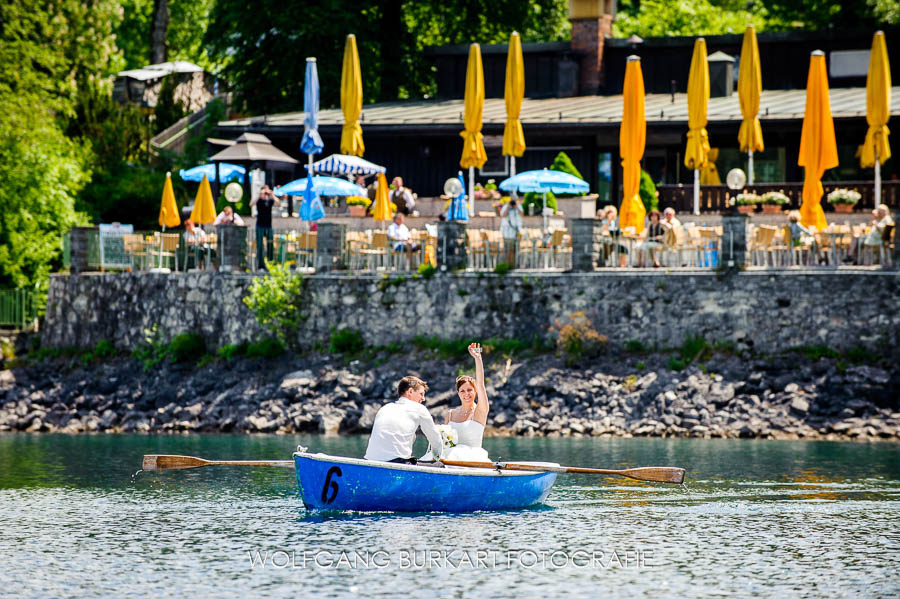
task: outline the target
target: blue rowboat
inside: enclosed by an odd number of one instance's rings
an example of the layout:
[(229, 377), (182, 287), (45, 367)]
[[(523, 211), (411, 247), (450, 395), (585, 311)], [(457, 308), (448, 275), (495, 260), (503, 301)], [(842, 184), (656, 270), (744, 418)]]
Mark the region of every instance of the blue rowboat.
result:
[(473, 468), (448, 467), (444, 468), (368, 461), (363, 459), (331, 456), (319, 453), (295, 452), (293, 456), (298, 484), (304, 504), (311, 510), (421, 512), (467, 512), (520, 509), (541, 503), (545, 500), (556, 480), (557, 473), (516, 472)]

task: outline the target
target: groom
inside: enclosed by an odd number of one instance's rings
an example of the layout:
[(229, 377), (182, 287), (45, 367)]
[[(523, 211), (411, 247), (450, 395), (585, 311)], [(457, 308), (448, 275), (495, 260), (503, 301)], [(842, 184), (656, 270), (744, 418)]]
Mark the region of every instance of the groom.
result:
[(365, 457), (368, 460), (399, 463), (416, 464), (416, 459), (412, 457), (412, 450), (417, 429), (421, 428), (433, 448), (442, 448), (441, 436), (434, 423), (431, 415), (423, 403), (428, 386), (425, 382), (415, 376), (406, 376), (399, 382), (397, 391), (399, 398), (395, 401), (380, 408), (375, 418)]

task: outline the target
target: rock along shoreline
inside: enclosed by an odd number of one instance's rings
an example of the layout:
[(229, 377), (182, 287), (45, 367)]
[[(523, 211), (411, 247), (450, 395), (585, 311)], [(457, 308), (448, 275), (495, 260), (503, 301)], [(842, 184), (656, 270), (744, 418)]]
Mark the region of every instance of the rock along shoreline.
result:
[[(759, 438), (900, 441), (900, 368), (841, 364), (827, 357), (813, 361), (793, 354), (773, 360), (750, 360), (733, 356), (715, 356), (701, 368), (693, 365), (677, 373), (668, 369), (663, 355), (643, 356), (640, 365), (631, 357), (606, 355), (581, 368), (567, 368), (561, 359), (548, 354), (523, 359), (487, 357), (487, 387), (491, 408), (486, 436)], [(361, 434), (369, 432), (378, 408), (394, 398), (396, 381), (410, 373), (425, 379), (431, 387), (426, 404), (437, 422), (442, 422), (446, 409), (457, 404), (454, 382), (458, 374), (471, 366), (470, 360), (443, 360), (424, 350), (410, 354), (387, 354), (360, 361), (337, 355), (286, 355), (273, 359), (240, 358), (203, 365), (164, 364), (146, 373), (134, 358), (119, 357), (85, 366), (76, 360), (55, 359), (0, 372), (0, 433), (22, 431), (33, 433), (290, 433)]]

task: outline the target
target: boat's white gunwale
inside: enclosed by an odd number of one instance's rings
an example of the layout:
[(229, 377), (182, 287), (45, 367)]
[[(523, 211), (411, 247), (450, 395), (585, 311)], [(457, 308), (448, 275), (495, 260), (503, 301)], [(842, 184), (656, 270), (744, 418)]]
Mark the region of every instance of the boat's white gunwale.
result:
[[(347, 464), (380, 468), (383, 469), (422, 472), (432, 474), (497, 477), (498, 476), (540, 476), (548, 473), (542, 472), (537, 472), (502, 470), (477, 468), (469, 468), (450, 466), (442, 468), (376, 461), (317, 453), (294, 452), (293, 456), (324, 462)], [(560, 464), (543, 462), (526, 462), (529, 464), (558, 467)], [(517, 462), (504, 462), (508, 464)]]

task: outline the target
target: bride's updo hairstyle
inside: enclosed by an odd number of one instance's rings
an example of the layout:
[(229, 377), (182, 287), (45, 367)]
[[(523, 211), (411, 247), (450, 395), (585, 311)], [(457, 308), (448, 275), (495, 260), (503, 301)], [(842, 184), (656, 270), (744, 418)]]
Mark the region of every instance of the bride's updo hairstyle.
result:
[(458, 392), (462, 386), (467, 383), (471, 384), (473, 388), (477, 388), (475, 380), (472, 376), (465, 375), (459, 376), (456, 380), (456, 387)]

